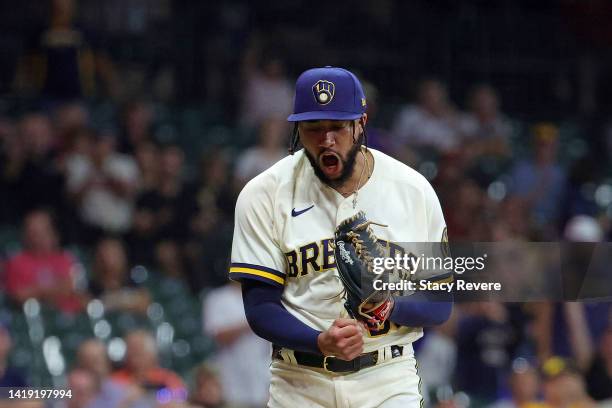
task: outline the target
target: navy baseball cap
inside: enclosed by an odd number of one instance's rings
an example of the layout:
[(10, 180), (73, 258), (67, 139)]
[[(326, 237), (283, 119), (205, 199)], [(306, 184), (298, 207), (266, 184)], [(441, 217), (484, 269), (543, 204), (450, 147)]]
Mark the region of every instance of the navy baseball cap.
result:
[(309, 69), (300, 75), (296, 82), (293, 114), (289, 115), (288, 121), (293, 122), (311, 120), (352, 120), (360, 118), (366, 111), (366, 99), (361, 83), (354, 74), (345, 69), (336, 67), (326, 66), (327, 67)]

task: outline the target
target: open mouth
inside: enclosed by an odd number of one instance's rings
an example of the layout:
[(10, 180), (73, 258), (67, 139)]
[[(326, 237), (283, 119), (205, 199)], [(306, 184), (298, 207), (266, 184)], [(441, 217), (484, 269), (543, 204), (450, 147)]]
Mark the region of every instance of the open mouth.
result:
[(327, 174), (328, 176), (332, 176), (338, 173), (341, 169), (341, 162), (340, 158), (336, 153), (330, 152), (325, 152), (319, 156), (319, 164), (323, 172)]

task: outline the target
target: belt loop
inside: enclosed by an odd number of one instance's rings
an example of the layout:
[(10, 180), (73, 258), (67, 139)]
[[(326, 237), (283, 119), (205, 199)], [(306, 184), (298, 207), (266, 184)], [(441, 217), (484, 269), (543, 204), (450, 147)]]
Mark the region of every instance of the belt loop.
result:
[(287, 349), (283, 348), (282, 347), (279, 351), (278, 355), (279, 355), (283, 362), (288, 363), (290, 363), (290, 360), (287, 355)]
[(284, 362), (291, 364), (297, 365), (298, 364), (294, 354), (292, 350), (284, 348), (282, 348), (280, 354)]
[(391, 360), (394, 358), (393, 351), (393, 345), (392, 345), (385, 347), (385, 355), (387, 360)]

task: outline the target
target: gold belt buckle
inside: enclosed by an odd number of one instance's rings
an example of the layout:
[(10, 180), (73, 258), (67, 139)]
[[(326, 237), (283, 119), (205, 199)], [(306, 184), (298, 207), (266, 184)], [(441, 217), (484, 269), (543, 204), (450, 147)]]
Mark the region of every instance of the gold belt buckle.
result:
[(328, 358), (329, 358), (334, 356), (324, 356), (323, 363), (323, 367), (324, 371), (330, 373), (334, 373), (330, 370), (329, 370), (327, 366), (328, 362), (327, 363)]

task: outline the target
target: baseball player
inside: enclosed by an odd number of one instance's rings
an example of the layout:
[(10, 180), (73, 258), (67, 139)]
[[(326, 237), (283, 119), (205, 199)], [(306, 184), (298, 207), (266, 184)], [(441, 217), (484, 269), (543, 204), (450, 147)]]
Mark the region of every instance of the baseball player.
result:
[(366, 100), (361, 83), (354, 74), (342, 68), (325, 67), (307, 70), (297, 79), (293, 114), (287, 119), (295, 124), (290, 149), (291, 154), (256, 177), (244, 187), (237, 202), (230, 272), (230, 278), (242, 282), (243, 300), (248, 321), (255, 333), (273, 343), (269, 407), (418, 407), (422, 401), (412, 343), (423, 335), (422, 327), (440, 324), (449, 318), (451, 303), (430, 301), (422, 293), (393, 299), (382, 325), (375, 328), (351, 317), (344, 306), (343, 285), (339, 278), (334, 255), (334, 234), (340, 224), (365, 213), (368, 219), (387, 226), (369, 225), (392, 257), (402, 249), (398, 242), (441, 242), (447, 233), (439, 201), (431, 185), (416, 171), (386, 155), (365, 146)]

